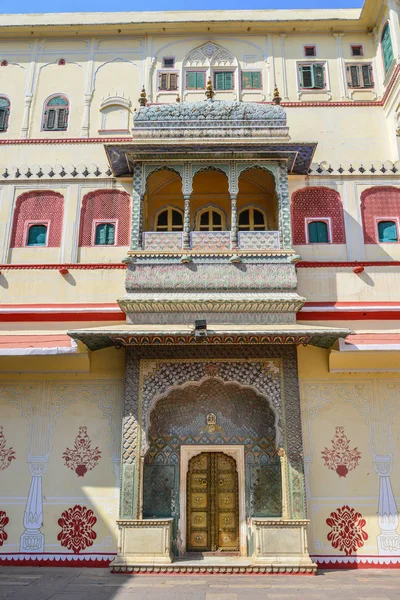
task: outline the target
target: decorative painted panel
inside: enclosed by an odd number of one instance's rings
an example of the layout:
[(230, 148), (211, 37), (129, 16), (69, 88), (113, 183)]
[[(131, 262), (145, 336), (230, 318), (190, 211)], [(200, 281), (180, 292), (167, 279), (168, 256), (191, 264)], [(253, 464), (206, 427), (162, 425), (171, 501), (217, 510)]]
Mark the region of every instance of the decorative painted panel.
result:
[(276, 250), (280, 248), (279, 236), (279, 232), (275, 231), (239, 231), (239, 248), (242, 250), (258, 250), (262, 251), (267, 250)]
[(190, 236), (191, 240), (191, 246), (192, 250), (200, 252), (217, 252), (231, 249), (230, 248), (230, 231), (215, 231), (211, 232), (199, 231), (193, 231)]
[(143, 232), (143, 250), (152, 251), (178, 251), (182, 249), (182, 238), (183, 234), (180, 232)]

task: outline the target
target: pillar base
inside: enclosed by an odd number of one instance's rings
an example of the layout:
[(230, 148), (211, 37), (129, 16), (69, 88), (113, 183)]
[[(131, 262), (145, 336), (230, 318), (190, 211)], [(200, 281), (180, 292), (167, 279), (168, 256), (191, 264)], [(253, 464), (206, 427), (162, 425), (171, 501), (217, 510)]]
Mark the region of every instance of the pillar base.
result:
[(167, 564), (172, 562), (172, 552), (171, 547), (173, 518), (169, 519), (118, 520), (119, 538), (118, 554), (110, 566), (112, 570), (123, 570), (128, 567), (135, 565), (144, 565)]

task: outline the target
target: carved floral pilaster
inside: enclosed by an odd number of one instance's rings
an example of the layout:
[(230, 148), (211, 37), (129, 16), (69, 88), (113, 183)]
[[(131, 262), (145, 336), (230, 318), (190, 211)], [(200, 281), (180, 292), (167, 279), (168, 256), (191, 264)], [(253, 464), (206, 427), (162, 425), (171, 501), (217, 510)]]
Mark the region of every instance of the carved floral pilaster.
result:
[(374, 456), (374, 467), (375, 471), (379, 476), (379, 490), (378, 521), (379, 527), (381, 532), (377, 539), (378, 543), (378, 550), (380, 555), (390, 555), (397, 554), (400, 549), (400, 536), (397, 531), (399, 523), (399, 516), (395, 498), (393, 493), (390, 479), (390, 475), (392, 470), (392, 456)]

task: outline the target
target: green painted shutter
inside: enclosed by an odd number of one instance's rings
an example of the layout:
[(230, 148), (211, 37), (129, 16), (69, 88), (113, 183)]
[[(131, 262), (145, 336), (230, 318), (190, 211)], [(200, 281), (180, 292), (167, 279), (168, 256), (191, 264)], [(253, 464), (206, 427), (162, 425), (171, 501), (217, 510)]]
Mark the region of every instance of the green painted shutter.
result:
[(309, 243), (328, 243), (329, 239), (328, 238), (328, 228), (326, 223), (322, 221), (313, 221), (308, 224)]
[(226, 72), (224, 73), (225, 77), (225, 85), (224, 89), (227, 90), (232, 90), (233, 88), (233, 73), (231, 72)]
[(7, 109), (1, 108), (0, 109), (0, 131), (4, 131), (6, 130), (7, 114)]
[(312, 88), (313, 86), (313, 74), (311, 65), (300, 65), (300, 79), (301, 87), (306, 89), (308, 88)]
[(96, 226), (96, 231), (95, 244), (98, 245), (105, 245), (106, 239), (106, 224), (100, 224)]
[(359, 67), (357, 65), (353, 65), (351, 66), (350, 67), (350, 83), (351, 87), (359, 87), (360, 85), (359, 71)]
[(391, 221), (383, 221), (378, 223), (378, 230), (379, 242), (384, 243), (389, 243), (398, 242), (397, 228), (395, 222)]
[(29, 246), (42, 246), (46, 245), (47, 231), (47, 227), (44, 225), (34, 225), (29, 228), (27, 244)]
[(197, 85), (197, 73), (195, 72), (188, 72), (187, 75), (187, 89), (196, 89)]
[(363, 85), (366, 89), (367, 88), (373, 87), (372, 70), (372, 66), (370, 65), (363, 65), (362, 67)]
[(254, 72), (250, 75), (252, 75), (252, 88), (255, 89), (260, 89), (261, 87), (261, 73), (259, 72)]
[(50, 130), (53, 129), (54, 129), (55, 124), (56, 112), (54, 109), (48, 109), (47, 114), (46, 129)]
[(325, 88), (325, 82), (324, 65), (320, 64), (313, 64), (314, 88), (322, 89)]
[(394, 59), (393, 49), (392, 44), (389, 24), (386, 24), (382, 36), (382, 51), (384, 63), (385, 72), (387, 73)]
[(106, 241), (107, 245), (114, 245), (115, 239), (115, 228), (114, 224), (107, 224), (106, 227)]
[(199, 89), (204, 89), (205, 87), (205, 73), (203, 72), (196, 72), (196, 88)]
[(224, 76), (225, 74), (221, 72), (217, 72), (219, 73), (215, 73), (215, 89), (217, 90), (221, 90), (225, 89), (225, 78)]
[(252, 73), (248, 72), (242, 72), (242, 89), (251, 89), (252, 87)]

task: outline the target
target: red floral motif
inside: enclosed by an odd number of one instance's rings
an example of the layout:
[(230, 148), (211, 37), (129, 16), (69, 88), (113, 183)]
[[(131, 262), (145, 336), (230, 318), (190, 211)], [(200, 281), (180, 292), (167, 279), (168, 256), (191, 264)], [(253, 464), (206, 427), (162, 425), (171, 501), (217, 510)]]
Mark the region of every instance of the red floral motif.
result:
[(87, 433), (87, 427), (84, 426), (79, 427), (79, 432), (75, 440), (73, 449), (67, 448), (63, 454), (63, 458), (66, 466), (77, 473), (78, 477), (83, 477), (88, 470), (92, 470), (98, 463), (101, 456), (101, 452), (98, 447), (91, 449), (91, 441)]
[(16, 458), (15, 452), (12, 447), (6, 448), (6, 439), (3, 433), (3, 428), (4, 427), (0, 426), (0, 470), (3, 470), (10, 466), (11, 461)]
[(355, 511), (355, 509), (345, 505), (330, 514), (330, 518), (325, 521), (331, 529), (326, 538), (331, 542), (333, 548), (345, 551), (345, 555), (350, 555), (362, 547), (368, 538), (368, 534), (363, 529), (366, 524), (366, 520), (362, 517), (361, 513)]
[(8, 536), (5, 530), (6, 525), (9, 523), (9, 519), (4, 511), (0, 511), (0, 546), (2, 546), (6, 540), (7, 540)]
[(93, 545), (93, 541), (96, 539), (97, 535), (92, 529), (97, 521), (93, 511), (85, 507), (77, 505), (67, 510), (62, 513), (61, 517), (58, 521), (61, 531), (56, 538), (61, 542), (61, 546), (73, 551), (76, 554), (88, 547)]
[(338, 426), (334, 437), (332, 441), (332, 449), (325, 448), (321, 453), (325, 462), (325, 466), (334, 471), (341, 477), (346, 477), (347, 473), (358, 466), (361, 454), (356, 447), (352, 451), (349, 446), (350, 442), (344, 432), (344, 426)]

